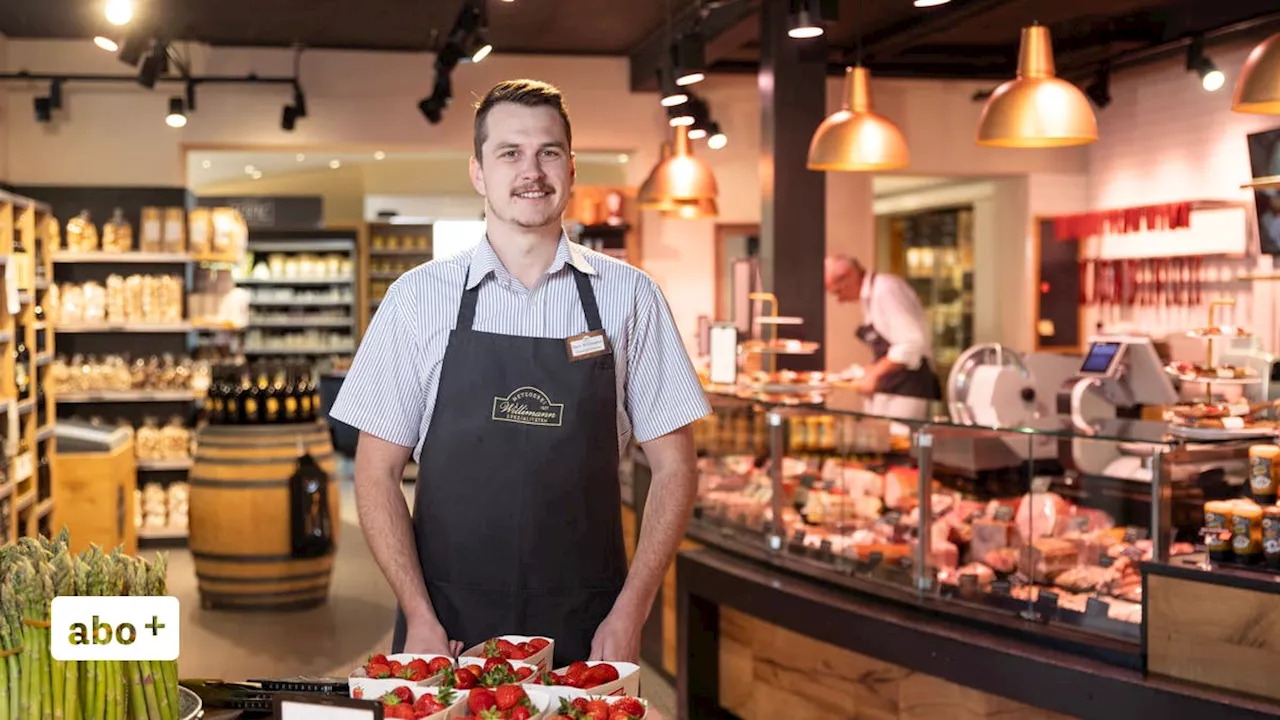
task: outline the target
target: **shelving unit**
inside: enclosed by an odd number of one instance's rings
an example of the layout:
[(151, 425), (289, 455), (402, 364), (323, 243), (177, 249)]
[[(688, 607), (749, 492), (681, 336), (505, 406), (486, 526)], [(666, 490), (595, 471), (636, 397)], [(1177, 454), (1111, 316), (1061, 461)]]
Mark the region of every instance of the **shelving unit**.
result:
[[(345, 367), (354, 353), (361, 315), (359, 306), (360, 267), (358, 232), (353, 230), (259, 230), (251, 231), (248, 240), (248, 259), (236, 272), (235, 285), (249, 289), (250, 321), (246, 328), (242, 350), (249, 361), (303, 355), (321, 371), (329, 367)], [(333, 273), (334, 258), (345, 264), (345, 269)], [(303, 342), (279, 340), (287, 334), (300, 338)]]
[(433, 226), (429, 224), (391, 223), (368, 223), (363, 232), (364, 240), (361, 244), (359, 256), (360, 296), (359, 308), (360, 314), (359, 330), (361, 338), (390, 284), (407, 270), (434, 258)]
[[(4, 302), (0, 303), (0, 408), (4, 413), (2, 468), (0, 475), (0, 541), (6, 544), (16, 542), (19, 537), (51, 533), (51, 520), (56, 507), (51, 458), (57, 451), (51, 423), (55, 398), (51, 388), (46, 388), (45, 367), (36, 363), (38, 353), (52, 353), (54, 345), (54, 331), (38, 321), (43, 317), (36, 307), (44, 298), (48, 283), (37, 284), (37, 279), (46, 280), (51, 274), (51, 248), (56, 245), (57, 226), (49, 206), (21, 196), (0, 192), (0, 266), (4, 273)], [(27, 392), (19, 398), (19, 374), (26, 378)]]

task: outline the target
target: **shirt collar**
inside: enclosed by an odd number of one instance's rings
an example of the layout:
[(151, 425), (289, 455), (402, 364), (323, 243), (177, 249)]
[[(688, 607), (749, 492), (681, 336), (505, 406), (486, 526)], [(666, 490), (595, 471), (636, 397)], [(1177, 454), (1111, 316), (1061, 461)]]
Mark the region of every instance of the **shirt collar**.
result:
[[(510, 274), (496, 254), (486, 236), (479, 244), (469, 263), (467, 289), (472, 289), (491, 273), (498, 277), (509, 278)], [(569, 242), (567, 236), (562, 232), (555, 257), (546, 272), (546, 276), (557, 273), (568, 263), (586, 275), (595, 275), (596, 271), (586, 258), (585, 250), (580, 244)]]
[(872, 281), (874, 273), (870, 271), (864, 272), (864, 278), (860, 292), (860, 299), (865, 301), (869, 299), (871, 294)]

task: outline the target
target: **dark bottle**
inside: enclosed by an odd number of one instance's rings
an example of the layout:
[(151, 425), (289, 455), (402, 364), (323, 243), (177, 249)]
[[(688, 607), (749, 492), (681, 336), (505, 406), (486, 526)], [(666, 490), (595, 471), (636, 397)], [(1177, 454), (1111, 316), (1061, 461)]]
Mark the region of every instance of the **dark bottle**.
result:
[(243, 402), (245, 399), (249, 384), (247, 368), (241, 368), (238, 378), (233, 369), (230, 378), (230, 387), (226, 399), (226, 408), (224, 416), (226, 424), (242, 424), (244, 420)]
[(46, 445), (42, 445), (37, 470), (38, 498), (47, 498), (51, 496), (51, 467)]
[(275, 364), (268, 367), (263, 376), (270, 375), (270, 384), (265, 388), (264, 421), (268, 423), (279, 423), (284, 421), (284, 390), (285, 386), (284, 373), (284, 365)]
[(314, 413), (313, 400), (310, 386), (311, 384), (309, 369), (304, 363), (300, 363), (298, 367), (297, 394), (299, 402), (299, 411), (300, 421), (305, 422), (310, 422), (314, 420)]
[(284, 368), (284, 384), (281, 394), (283, 404), (282, 413), (282, 422), (289, 423), (296, 423), (300, 421), (300, 409), (297, 394), (297, 365), (288, 363)]
[(44, 384), (37, 384), (37, 428), (44, 428), (48, 422), (47, 406)]
[(18, 326), (16, 332), (17, 343), (14, 353), (14, 377), (18, 400), (24, 400), (30, 398), (30, 361), (25, 340), (25, 328)]
[(251, 366), (249, 376), (251, 380), (249, 389), (243, 402), (243, 411), (245, 424), (257, 424), (262, 422), (264, 417), (264, 406), (266, 391), (269, 384), (262, 363), (257, 363)]
[(219, 394), (220, 376), (220, 369), (215, 366), (211, 371), (210, 383), (207, 389), (202, 409), (207, 422), (211, 424), (218, 424), (219, 420), (217, 419), (219, 414), (216, 407)]

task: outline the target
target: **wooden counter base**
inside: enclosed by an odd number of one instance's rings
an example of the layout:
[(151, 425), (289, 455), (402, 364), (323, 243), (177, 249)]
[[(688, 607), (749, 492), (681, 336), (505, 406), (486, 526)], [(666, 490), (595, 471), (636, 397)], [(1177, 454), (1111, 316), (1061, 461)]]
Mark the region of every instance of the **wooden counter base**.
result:
[(786, 718), (955, 719), (1013, 717), (1021, 719), (1194, 717), (1198, 720), (1275, 717), (1280, 706), (1165, 679), (1143, 677), (1141, 673), (938, 619), (916, 610), (832, 590), (711, 549), (682, 552), (677, 558), (678, 630), (678, 710), (681, 720), (712, 718)]

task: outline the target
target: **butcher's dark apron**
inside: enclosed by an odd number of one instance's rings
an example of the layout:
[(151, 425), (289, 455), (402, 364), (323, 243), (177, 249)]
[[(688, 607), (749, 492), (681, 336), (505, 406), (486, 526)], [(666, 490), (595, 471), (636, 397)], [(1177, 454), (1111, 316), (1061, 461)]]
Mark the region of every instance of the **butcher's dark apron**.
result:
[[(875, 392), (879, 393), (934, 400), (939, 400), (942, 396), (940, 382), (932, 369), (928, 358), (922, 358), (919, 368), (913, 369), (900, 367), (883, 374), (876, 383)], [(877, 362), (887, 355), (891, 345), (876, 329), (869, 321), (857, 329), (856, 336), (872, 349), (874, 360)], [(874, 293), (869, 291), (865, 307), (867, 316), (870, 317), (871, 299)], [(873, 291), (874, 274), (868, 279), (868, 287)]]
[[(480, 284), (465, 291), (443, 361), (437, 399), (420, 457), (414, 514), (417, 551), (433, 607), (449, 638), (462, 641), (465, 648), (502, 634), (544, 635), (555, 639), (554, 668), (588, 658), (592, 637), (620, 592), (627, 570), (621, 522), (614, 355), (610, 352), (571, 361), (567, 341), (480, 332), (472, 329)], [(570, 265), (588, 329), (602, 331), (600, 314), (588, 277)], [(392, 650), (401, 652), (405, 634), (404, 616), (398, 612)]]

